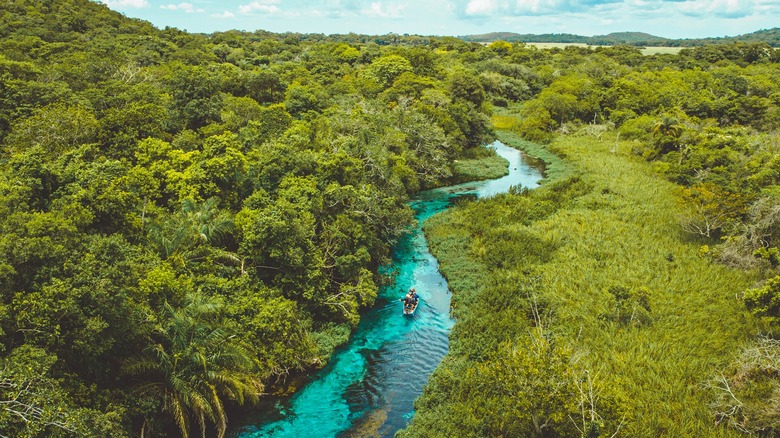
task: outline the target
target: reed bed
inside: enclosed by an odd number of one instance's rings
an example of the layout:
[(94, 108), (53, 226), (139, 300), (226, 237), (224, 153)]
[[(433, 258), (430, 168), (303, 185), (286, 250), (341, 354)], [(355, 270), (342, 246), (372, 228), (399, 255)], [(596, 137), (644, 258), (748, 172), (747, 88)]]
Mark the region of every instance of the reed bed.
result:
[[(737, 431), (715, 426), (710, 404), (715, 396), (705, 384), (724, 369), (756, 334), (756, 323), (744, 308), (740, 294), (757, 280), (754, 273), (730, 269), (698, 255), (702, 242), (682, 232), (678, 221), (683, 213), (679, 200), (680, 188), (653, 172), (652, 166), (630, 153), (631, 145), (606, 136), (560, 137), (547, 150), (537, 147), (532, 153), (558, 155), (549, 168), (548, 181), (533, 192), (508, 194), (476, 204), (468, 204), (432, 218), (426, 224), (427, 236), (453, 291), (453, 313), (458, 320), (452, 334), (452, 351), (421, 400), (422, 410), (413, 423), (410, 432), (420, 425), (435, 427), (433, 417), (448, 413), (446, 402), (433, 402), (435, 396), (447, 396), (438, 379), (445, 375), (449, 381), (469, 365), (490, 361), (490, 350), (529, 335), (533, 326), (544, 324), (556, 341), (572, 349), (571, 366), (598, 376), (601, 396), (609, 406), (601, 414), (604, 430), (622, 436), (738, 436)], [(498, 137), (508, 144), (520, 144), (512, 133), (500, 132)], [(429, 416), (425, 406), (438, 413)]]

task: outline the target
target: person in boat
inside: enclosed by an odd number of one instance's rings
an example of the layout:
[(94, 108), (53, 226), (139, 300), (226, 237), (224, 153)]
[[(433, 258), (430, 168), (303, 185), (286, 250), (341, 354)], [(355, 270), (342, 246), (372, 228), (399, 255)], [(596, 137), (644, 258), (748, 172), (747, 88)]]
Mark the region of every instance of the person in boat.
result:
[(414, 304), (411, 303), (414, 299), (414, 295), (412, 295), (412, 291), (410, 288), (408, 293), (407, 291), (405, 298), (404, 296), (404, 308), (407, 309), (411, 309)]
[(412, 297), (412, 306), (413, 306), (417, 305), (419, 298), (419, 296), (414, 288), (410, 288), (410, 293)]
[(416, 293), (413, 288), (408, 291), (406, 295), (402, 300), (404, 303), (404, 307), (407, 309), (411, 309), (416, 303), (417, 298), (416, 297)]

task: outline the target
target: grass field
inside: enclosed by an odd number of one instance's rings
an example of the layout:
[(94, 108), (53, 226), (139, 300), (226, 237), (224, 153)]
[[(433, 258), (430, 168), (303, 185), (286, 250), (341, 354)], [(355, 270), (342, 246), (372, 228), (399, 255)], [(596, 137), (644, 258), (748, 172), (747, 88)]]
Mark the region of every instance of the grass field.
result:
[(685, 47), (646, 47), (642, 49), (642, 55), (666, 54), (678, 54)]
[[(643, 55), (666, 54), (677, 54), (685, 47), (645, 47), (640, 49)], [(587, 47), (597, 47), (581, 43), (526, 43), (527, 45), (536, 47), (542, 49), (560, 48), (562, 49), (568, 46)]]
[(540, 49), (564, 48), (568, 46), (587, 47), (592, 47), (587, 44), (581, 43), (536, 43), (530, 42), (532, 43), (526, 43), (527, 45), (536, 47)]

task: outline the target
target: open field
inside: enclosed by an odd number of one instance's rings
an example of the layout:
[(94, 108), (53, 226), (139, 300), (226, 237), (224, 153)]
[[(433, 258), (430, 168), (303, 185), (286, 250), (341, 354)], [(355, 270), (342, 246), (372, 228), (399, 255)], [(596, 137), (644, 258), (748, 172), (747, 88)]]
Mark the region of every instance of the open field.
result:
[[(645, 47), (640, 49), (643, 55), (666, 54), (677, 54), (685, 47)], [(526, 43), (527, 45), (536, 47), (540, 49), (564, 48), (568, 46), (587, 47), (593, 48), (598, 46), (593, 46), (581, 43)]]
[(540, 49), (545, 49), (560, 48), (562, 49), (568, 46), (587, 47), (594, 47), (583, 43), (538, 43), (530, 42), (525, 44), (536, 47)]
[(686, 47), (647, 47), (642, 49), (642, 53), (645, 55), (664, 54), (676, 54)]

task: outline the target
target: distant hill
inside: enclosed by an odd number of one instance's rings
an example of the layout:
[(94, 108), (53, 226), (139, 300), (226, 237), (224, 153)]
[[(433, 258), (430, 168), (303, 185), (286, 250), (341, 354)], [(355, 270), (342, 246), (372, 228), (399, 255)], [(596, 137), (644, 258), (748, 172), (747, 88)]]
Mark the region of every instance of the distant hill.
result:
[(569, 34), (520, 34), (509, 32), (494, 32), (486, 34), (464, 36), (460, 36), (461, 39), (471, 42), (491, 42), (501, 40), (511, 42), (524, 42), (547, 43), (577, 43), (590, 44), (593, 38), (584, 36)]
[(637, 32), (618, 32), (605, 35), (591, 36), (592, 44), (601, 45), (609, 45), (624, 44), (646, 46), (657, 46), (668, 45), (671, 40), (645, 33)]
[(485, 34), (460, 36), (463, 40), (471, 42), (491, 42), (499, 40), (514, 42), (541, 43), (576, 43), (594, 45), (621, 45), (644, 46), (679, 46), (683, 47), (736, 42), (756, 43), (763, 42), (775, 47), (780, 47), (780, 28), (774, 28), (732, 37), (716, 37), (696, 39), (671, 39), (640, 32), (617, 32), (604, 35), (584, 36), (564, 33), (558, 34), (521, 34), (509, 32), (497, 32)]

